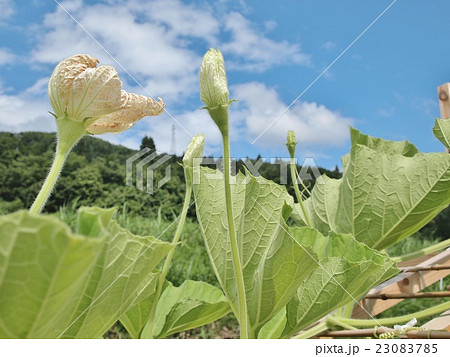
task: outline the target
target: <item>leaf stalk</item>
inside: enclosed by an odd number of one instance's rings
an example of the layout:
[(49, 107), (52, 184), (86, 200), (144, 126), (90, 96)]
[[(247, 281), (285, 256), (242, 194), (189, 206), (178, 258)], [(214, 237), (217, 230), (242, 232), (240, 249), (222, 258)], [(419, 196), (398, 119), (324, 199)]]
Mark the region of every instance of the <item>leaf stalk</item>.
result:
[(241, 339), (245, 339), (249, 338), (247, 309), (245, 288), (242, 265), (239, 247), (237, 240), (233, 214), (231, 194), (231, 186), (230, 179), (231, 175), (230, 170), (230, 151), (228, 130), (222, 131), (223, 141), (223, 150), (224, 158), (223, 162), (224, 166), (224, 176), (225, 190), (226, 208), (229, 236), (230, 237), (232, 261), (235, 273), (238, 296), (238, 318), (240, 326), (240, 335)]
[[(299, 203), (304, 216), (308, 227), (313, 228), (313, 227), (310, 220), (305, 206), (304, 205), (301, 192), (299, 190), (297, 182), (297, 176), (298, 178), (295, 161), (294, 157), (291, 157), (290, 167), (291, 177), (295, 192), (297, 199)], [(301, 179), (300, 180), (302, 183)]]
[(179, 241), (184, 225), (191, 198), (192, 188), (192, 183), (186, 183), (186, 189), (182, 211), (172, 243), (174, 247), (168, 254), (167, 256), (160, 274), (158, 278), (158, 283), (155, 297), (150, 311), (149, 320), (147, 324), (148, 327), (147, 338), (152, 340), (154, 331), (157, 306), (161, 296), (163, 289), (165, 280), (168, 273), (175, 250), (175, 246)]

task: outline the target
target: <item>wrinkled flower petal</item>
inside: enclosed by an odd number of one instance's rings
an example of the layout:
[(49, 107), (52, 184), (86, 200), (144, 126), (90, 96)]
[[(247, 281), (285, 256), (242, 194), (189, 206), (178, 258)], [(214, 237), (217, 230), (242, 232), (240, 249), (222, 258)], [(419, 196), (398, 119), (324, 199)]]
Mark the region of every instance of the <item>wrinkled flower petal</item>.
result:
[(101, 134), (109, 132), (118, 133), (131, 128), (137, 121), (146, 116), (156, 116), (161, 114), (164, 109), (164, 103), (160, 97), (158, 102), (149, 97), (126, 92), (122, 90), (122, 109), (105, 116), (96, 121), (86, 129), (90, 134)]
[(122, 85), (117, 72), (112, 66), (97, 66), (98, 60), (88, 55), (79, 54), (66, 59), (57, 65), (51, 76), (48, 87), (50, 102), (57, 118), (63, 118), (67, 116), (69, 120), (80, 122), (88, 133), (99, 134), (110, 132), (118, 133), (128, 129), (144, 116), (155, 116), (161, 114), (165, 108), (162, 100), (156, 101), (151, 98), (122, 91)]
[(51, 76), (48, 86), (48, 91), (50, 102), (57, 116), (62, 116), (67, 107), (68, 101), (72, 91), (72, 86), (74, 79), (88, 68), (95, 68), (99, 62), (99, 60), (88, 55), (83, 55), (79, 54), (66, 59), (59, 63), (54, 70)]
[(122, 84), (115, 69), (111, 66), (100, 66), (96, 68), (88, 68), (74, 79), (72, 86), (72, 91), (68, 101), (68, 113), (69, 117), (82, 119), (89, 118), (95, 119), (116, 111), (122, 107), (121, 98), (121, 92)]
[(100, 121), (100, 122), (93, 124), (92, 125), (88, 127), (87, 131), (89, 134), (98, 135), (108, 133), (119, 133), (129, 129), (134, 125), (132, 124), (128, 124), (114, 123), (106, 121)]

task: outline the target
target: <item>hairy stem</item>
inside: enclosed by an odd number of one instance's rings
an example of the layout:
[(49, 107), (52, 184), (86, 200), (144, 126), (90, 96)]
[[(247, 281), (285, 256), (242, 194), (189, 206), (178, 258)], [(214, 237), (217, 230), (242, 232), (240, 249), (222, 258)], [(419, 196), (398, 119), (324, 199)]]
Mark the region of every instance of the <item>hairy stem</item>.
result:
[[(158, 303), (162, 293), (165, 280), (171, 264), (172, 259), (174, 254), (175, 248), (173, 248), (168, 254), (158, 279), (158, 283), (156, 293), (151, 309), (148, 325), (148, 333), (147, 338), (152, 339), (154, 331), (155, 323), (156, 311)], [(190, 202), (192, 189), (192, 184), (186, 184), (186, 189), (182, 211), (177, 227), (174, 237), (172, 241), (173, 245), (177, 244), (182, 233), (186, 217)]]
[(86, 132), (82, 123), (73, 121), (66, 116), (56, 119), (57, 125), (57, 145), (54, 160), (46, 179), (42, 187), (29, 211), (31, 213), (37, 214), (41, 212), (45, 205), (59, 177), (67, 157), (72, 149), (83, 136)]
[(346, 318), (334, 316), (334, 318), (340, 322), (359, 328), (368, 327), (372, 327), (378, 325), (391, 325), (405, 323), (409, 321), (414, 318), (419, 319), (438, 314), (444, 312), (450, 308), (450, 301), (443, 303), (424, 310), (409, 314), (397, 317), (376, 319), (376, 322), (372, 319), (358, 319)]
[(431, 246), (412, 252), (407, 254), (391, 258), (393, 260), (397, 263), (406, 261), (423, 256), (424, 255), (436, 252), (444, 249), (450, 246), (450, 238), (445, 240)]
[(240, 336), (243, 340), (249, 338), (247, 315), (246, 295), (241, 261), (239, 247), (237, 240), (232, 207), (231, 191), (230, 176), (231, 176), (230, 169), (230, 153), (228, 132), (223, 132), (223, 148), (224, 158), (223, 162), (224, 166), (224, 174), (225, 190), (226, 208), (229, 234), (231, 246), (232, 261), (234, 269), (237, 286), (238, 298), (238, 318), (240, 326)]
[(53, 163), (41, 189), (29, 211), (31, 213), (37, 214), (41, 212), (45, 205), (59, 177), (70, 149), (68, 150), (61, 149), (58, 145), (54, 159)]
[(293, 184), (296, 196), (306, 221), (307, 225), (312, 228), (312, 225), (305, 207), (303, 203), (302, 195), (299, 190), (297, 182), (297, 176), (298, 178), (295, 161), (293, 157), (291, 157), (291, 166), (290, 164), (291, 177)]
[(352, 330), (356, 330), (356, 328), (351, 325), (348, 324), (337, 319), (331, 315), (330, 315), (326, 318), (326, 322), (330, 324), (339, 326), (345, 329)]

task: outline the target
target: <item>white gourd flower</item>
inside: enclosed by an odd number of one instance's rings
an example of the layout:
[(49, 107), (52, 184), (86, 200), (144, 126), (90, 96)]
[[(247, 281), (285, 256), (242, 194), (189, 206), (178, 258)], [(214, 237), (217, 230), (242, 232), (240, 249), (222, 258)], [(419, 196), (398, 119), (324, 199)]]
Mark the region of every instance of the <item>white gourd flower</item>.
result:
[(152, 98), (125, 92), (122, 88), (122, 83), (114, 67), (102, 65), (97, 67), (98, 60), (86, 54), (78, 54), (64, 60), (57, 65), (51, 76), (48, 87), (49, 98), (57, 119), (67, 118), (73, 121), (82, 123), (87, 133), (93, 134), (116, 133), (129, 129), (144, 116), (155, 116), (161, 114), (165, 108), (162, 100), (156, 101)]

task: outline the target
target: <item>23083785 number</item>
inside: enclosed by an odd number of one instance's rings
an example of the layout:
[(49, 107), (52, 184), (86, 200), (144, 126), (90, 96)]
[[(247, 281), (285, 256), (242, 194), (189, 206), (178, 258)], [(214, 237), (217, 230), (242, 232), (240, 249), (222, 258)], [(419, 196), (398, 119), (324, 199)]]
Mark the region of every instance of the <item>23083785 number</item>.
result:
[(419, 353), (421, 352), (434, 354), (438, 352), (437, 343), (430, 344), (426, 343), (425, 344), (419, 343), (412, 343), (390, 344), (384, 343), (386, 344), (376, 344), (377, 347), (376, 352), (377, 354), (398, 353)]

